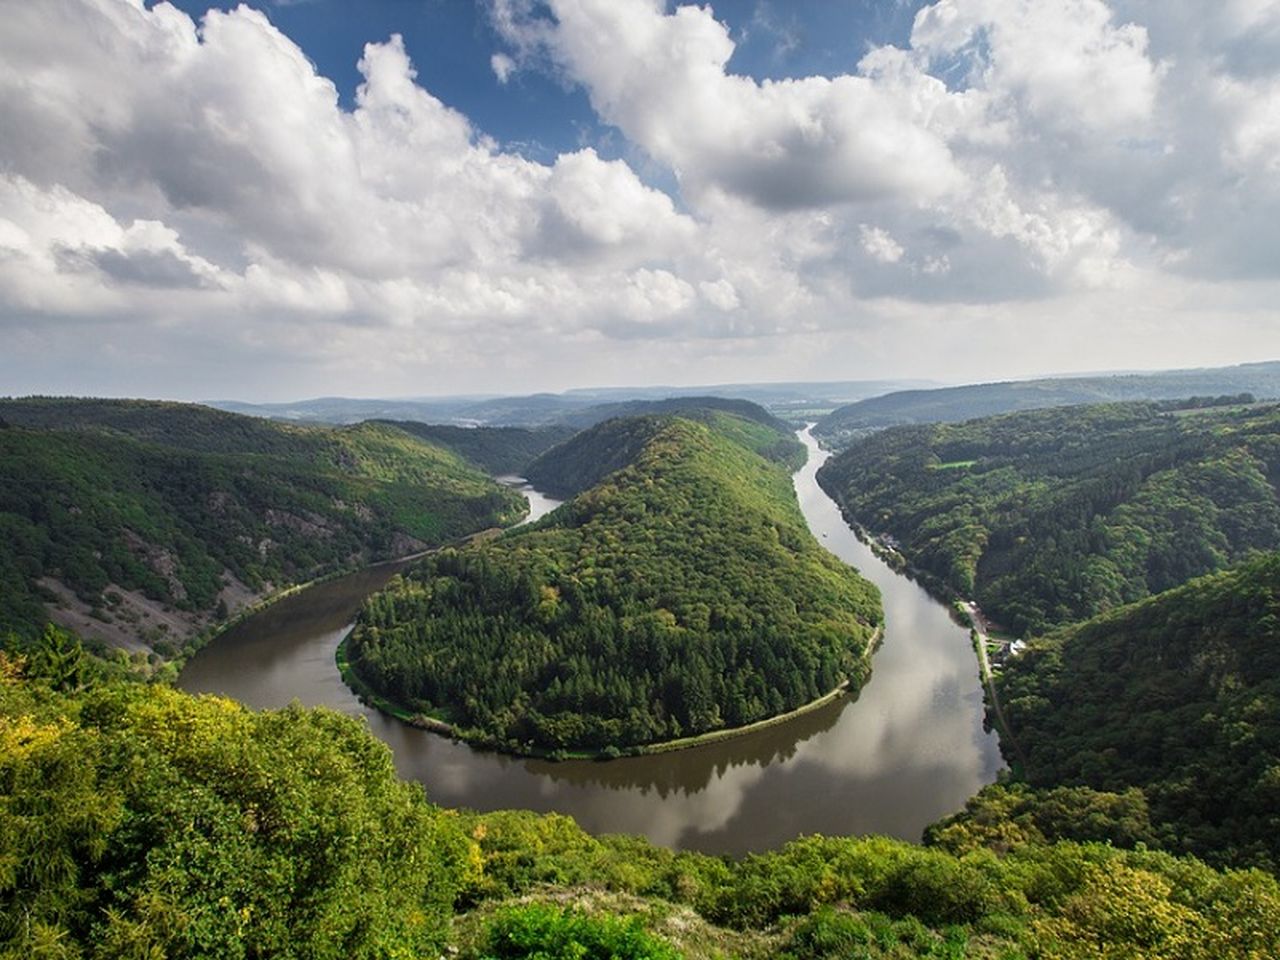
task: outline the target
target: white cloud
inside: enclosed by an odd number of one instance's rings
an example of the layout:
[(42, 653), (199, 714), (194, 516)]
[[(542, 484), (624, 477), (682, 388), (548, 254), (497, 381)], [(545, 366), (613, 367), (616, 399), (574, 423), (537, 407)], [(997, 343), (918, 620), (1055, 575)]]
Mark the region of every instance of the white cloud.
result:
[(874, 260), (880, 263), (887, 264), (897, 263), (902, 257), (905, 251), (888, 232), (878, 227), (861, 224), (859, 225), (861, 248)]
[(495, 76), (501, 84), (506, 84), (517, 68), (515, 60), (510, 56), (500, 51), (492, 55), (490, 59), (490, 66)]
[[(1194, 363), (1211, 328), (1215, 349), (1280, 353), (1280, 329), (1264, 322), (1280, 281), (1280, 4), (1266, 0), (1153, 4), (1132, 0), (943, 0), (921, 9), (906, 47), (850, 48), (853, 73), (761, 82), (732, 72), (733, 35), (710, 9), (639, 0), (492, 0), (493, 21), (506, 45), (489, 62), (501, 84), (519, 71), (548, 70), (582, 89), (643, 170), (585, 148), (538, 163), (495, 141), (421, 85), (401, 38), (372, 38), (358, 64), (363, 80), (349, 109), (296, 45), (250, 7), (210, 12), (198, 25), (172, 6), (132, 0), (0, 1), (0, 324), (7, 336), (0, 377), (46, 390), (41, 376), (97, 371), (102, 383), (127, 382), (133, 354), (172, 374), (177, 391), (234, 394), (239, 372), (283, 364), (282, 393), (330, 390), (335, 379), (368, 393), (546, 386), (582, 381), (707, 379), (707, 362), (730, 364), (720, 378), (957, 373), (954, 341), (920, 334), (933, 323), (961, 342), (985, 343), (979, 370), (988, 375), (1011, 330), (1058, 345), (1054, 359), (1020, 368), (1141, 366), (1154, 303), (1179, 316), (1182, 353)], [(1079, 342), (1069, 362), (1060, 346), (1069, 329), (1111, 332)], [(978, 330), (990, 315), (1005, 317), (1000, 338)]]

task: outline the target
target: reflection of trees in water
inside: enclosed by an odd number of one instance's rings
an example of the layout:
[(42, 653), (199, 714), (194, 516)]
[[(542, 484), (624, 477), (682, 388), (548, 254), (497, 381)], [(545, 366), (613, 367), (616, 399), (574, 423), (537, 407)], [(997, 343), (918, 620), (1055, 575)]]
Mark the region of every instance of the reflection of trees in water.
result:
[(822, 707), (781, 724), (720, 742), (679, 751), (608, 761), (575, 761), (556, 763), (537, 760), (523, 761), (529, 773), (567, 786), (613, 789), (637, 789), (645, 793), (653, 792), (664, 799), (671, 795), (696, 793), (706, 789), (713, 781), (723, 778), (728, 770), (745, 765), (765, 766), (790, 760), (805, 741), (834, 727), (844, 708), (857, 700), (856, 695), (846, 695)]

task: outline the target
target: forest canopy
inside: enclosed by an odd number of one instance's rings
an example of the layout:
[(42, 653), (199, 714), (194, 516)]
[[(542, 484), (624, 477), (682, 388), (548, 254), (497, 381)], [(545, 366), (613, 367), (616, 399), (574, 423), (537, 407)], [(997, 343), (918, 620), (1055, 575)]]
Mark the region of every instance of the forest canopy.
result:
[(451, 452), (388, 425), (366, 424), (346, 428), (296, 427), (191, 405), (135, 401), (33, 399), (0, 402), (0, 412), (11, 425), (0, 438), (0, 636), (10, 629), (26, 639), (37, 635), (57, 604), (77, 602), (92, 613), (87, 625), (113, 623), (135, 636), (151, 630), (124, 596), (131, 591), (155, 606), (188, 613), (192, 624), (225, 615), (228, 596), (239, 599), (356, 564), (399, 556), (492, 526), (514, 522), (525, 510), (524, 500)]
[[(560, 489), (593, 485), (541, 521), (495, 540), (435, 553), (367, 602), (346, 648), (357, 679), (404, 709), (448, 721), (461, 736), (518, 751), (615, 750), (741, 725), (792, 710), (850, 681), (855, 688), (867, 677), (869, 645), (881, 615), (877, 590), (820, 547), (806, 528), (786, 468), (758, 454), (759, 425), (716, 410), (708, 424), (674, 416), (609, 420), (545, 455), (529, 472), (557, 476)], [(773, 433), (769, 447), (787, 438)]]
[(823, 468), (818, 479), (851, 520), (874, 534), (891, 534), (907, 559), (939, 592), (976, 599), (986, 613), (1018, 634), (1080, 620), (1179, 585), (1197, 576), (1224, 568), (1256, 552), (1280, 549), (1280, 504), (1275, 486), (1280, 475), (1280, 407), (1133, 403), (1043, 410), (950, 424), (896, 427), (859, 440)]
[(1033, 787), (1080, 786), (1103, 791), (1141, 790), (1150, 813), (1149, 841), (1176, 852), (1188, 852), (1220, 864), (1280, 867), (1280, 555), (1268, 555), (1030, 642), (1029, 649), (1009, 661), (996, 683), (1012, 733), (1025, 760), (1024, 776)]

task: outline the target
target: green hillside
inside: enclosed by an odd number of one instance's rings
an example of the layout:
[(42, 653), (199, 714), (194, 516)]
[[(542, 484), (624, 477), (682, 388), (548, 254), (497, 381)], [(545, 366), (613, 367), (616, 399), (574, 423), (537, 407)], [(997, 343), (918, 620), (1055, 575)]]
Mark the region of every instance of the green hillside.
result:
[(704, 423), (672, 417), (612, 420), (546, 455), (530, 472), (541, 477), (555, 471), (569, 490), (597, 480), (601, 465), (622, 466), (538, 523), (491, 541), (433, 555), (367, 602), (347, 649), (357, 679), (403, 708), (446, 720), (464, 737), (516, 751), (623, 748), (751, 723), (801, 706), (849, 680), (855, 688), (866, 678), (868, 645), (881, 613), (876, 590), (815, 543), (799, 511), (787, 470), (734, 439), (748, 428), (735, 418), (729, 436)]
[(818, 479), (854, 522), (875, 534), (892, 534), (906, 557), (940, 592), (975, 597), (988, 614), (1018, 633), (1076, 621), (1170, 588), (1245, 558), (1253, 551), (1280, 549), (1280, 513), (1276, 485), (1280, 475), (1280, 406), (1181, 408), (1176, 404), (1138, 403), (1049, 409), (953, 424), (936, 424), (890, 429), (860, 440), (825, 466)]
[(455, 452), (483, 470), (495, 476), (522, 475), (531, 461), (552, 447), (570, 438), (575, 431), (571, 427), (553, 426), (533, 429), (516, 427), (463, 427), (407, 421), (378, 421), (397, 428), (429, 443), (445, 447)]
[(978, 384), (922, 390), (904, 390), (864, 399), (835, 409), (816, 424), (813, 433), (829, 446), (842, 448), (867, 433), (888, 427), (919, 423), (952, 422), (1058, 406), (1140, 401), (1161, 401), (1185, 398), (1251, 394), (1263, 400), (1280, 398), (1280, 362), (1271, 361), (1220, 368), (1056, 378)]
[[(33, 637), (49, 617), (65, 621), (75, 613), (77, 630), (94, 638), (140, 637), (169, 654), (200, 629), (262, 592), (363, 562), (402, 555), (494, 525), (513, 522), (522, 513), (523, 498), (493, 482), (450, 451), (425, 443), (390, 426), (368, 425), (340, 429), (296, 428), (184, 405), (102, 401), (68, 401), (64, 420), (57, 419), (58, 401), (0, 403), (0, 415), (11, 424), (0, 435), (0, 636), (11, 629), (21, 637)], [(14, 426), (39, 419), (43, 427)]]
[(713, 398), (679, 399), (667, 401), (612, 405), (646, 412), (610, 418), (550, 449), (526, 466), (525, 475), (540, 489), (560, 497), (570, 497), (591, 487), (610, 474), (632, 463), (656, 433), (661, 430), (672, 415), (706, 424), (723, 437), (793, 470), (803, 465), (805, 457), (804, 447), (793, 435), (789, 426), (753, 404), (743, 401), (720, 401)]
[(1148, 802), (1154, 832), (1161, 846), (1228, 864), (1255, 864), (1275, 871), (1280, 864), (1280, 556), (1272, 555), (1194, 581), (1172, 591), (1033, 641), (1027, 651), (1011, 660), (996, 683), (1009, 723), (1026, 760), (1025, 776), (1033, 786), (1080, 785), (1110, 792), (1139, 787)]
[(633, 837), (585, 835), (569, 818), (515, 812), (478, 815), (432, 807), (419, 787), (396, 779), (390, 753), (360, 721), (321, 709), (252, 712), (224, 699), (187, 696), (163, 687), (93, 682), (77, 689), (0, 654), (0, 956), (7, 958), (219, 957), (306, 960), (452, 956), (589, 960), (929, 958), (991, 960), (1142, 957), (1151, 960), (1252, 960), (1280, 953), (1280, 884), (1262, 871), (1216, 871), (1192, 859), (1121, 850), (1099, 843), (1020, 843), (998, 854), (979, 848), (961, 856), (883, 838), (802, 838), (774, 852), (733, 859), (665, 850)]

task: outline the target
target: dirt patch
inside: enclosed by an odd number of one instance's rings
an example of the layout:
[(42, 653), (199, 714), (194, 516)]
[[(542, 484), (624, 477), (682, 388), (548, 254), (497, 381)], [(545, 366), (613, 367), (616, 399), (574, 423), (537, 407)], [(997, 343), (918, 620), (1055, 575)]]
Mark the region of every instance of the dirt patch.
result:
[[(103, 590), (101, 605), (96, 607), (78, 597), (71, 588), (57, 579), (46, 577), (38, 581), (39, 585), (56, 596), (57, 601), (46, 606), (50, 621), (87, 639), (98, 640), (111, 647), (133, 652), (150, 652), (158, 645), (168, 644), (180, 649), (190, 638), (217, 622), (212, 612), (189, 612), (175, 609), (163, 601), (157, 601), (136, 590), (128, 590), (113, 583)], [(228, 614), (232, 615), (268, 595), (275, 587), (265, 583), (261, 590), (254, 590), (226, 571), (223, 576), (224, 586), (218, 597), (225, 600)]]

